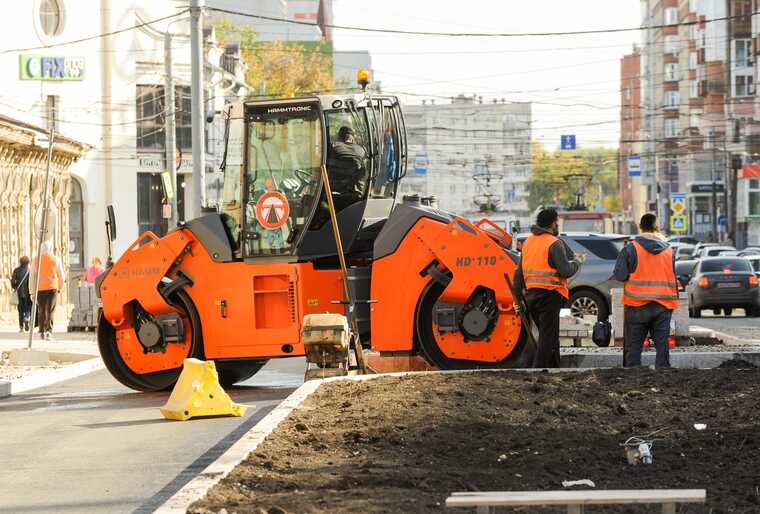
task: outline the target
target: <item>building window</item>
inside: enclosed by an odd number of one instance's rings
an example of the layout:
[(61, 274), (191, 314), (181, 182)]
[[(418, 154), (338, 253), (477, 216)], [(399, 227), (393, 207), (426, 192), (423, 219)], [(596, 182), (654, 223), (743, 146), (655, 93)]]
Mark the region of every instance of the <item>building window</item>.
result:
[(68, 264), (71, 269), (84, 269), (85, 265), (83, 244), (84, 238), (84, 228), (83, 217), (84, 217), (82, 192), (80, 182), (72, 177), (68, 211), (69, 215), (69, 247)]
[(192, 128), (191, 105), (191, 90), (189, 86), (177, 86), (175, 89), (175, 106), (176, 142), (177, 148), (184, 149), (190, 149), (192, 146)]
[(690, 127), (693, 127), (698, 128), (700, 123), (701, 113), (699, 112), (691, 112), (689, 116), (690, 123)]
[(665, 93), (665, 108), (678, 108), (680, 105), (680, 91), (669, 91)]
[[(137, 173), (137, 203), (138, 229), (140, 233), (150, 230), (161, 238), (167, 233), (168, 222), (163, 216), (163, 205), (166, 201), (160, 173)], [(177, 204), (178, 217), (180, 221), (184, 220), (185, 178), (183, 174), (177, 174), (177, 181), (174, 192), (177, 196)]]
[(699, 95), (699, 91), (698, 82), (693, 80), (689, 82), (689, 97), (692, 98), (697, 98)]
[(689, 0), (689, 11), (692, 13), (696, 13), (697, 11), (697, 0)]
[(46, 36), (56, 36), (60, 34), (63, 28), (62, 19), (62, 9), (59, 0), (40, 0), (39, 7), (39, 19), (40, 25)]
[(679, 50), (679, 43), (678, 36), (673, 35), (669, 35), (664, 37), (664, 49), (665, 53), (673, 54), (677, 54)]
[(164, 100), (164, 91), (162, 86), (152, 85), (137, 85), (136, 116), (137, 149), (153, 149), (160, 150), (164, 149), (165, 141), (165, 134), (164, 125), (165, 121)]
[(697, 69), (698, 63), (698, 56), (696, 52), (690, 52), (689, 57), (689, 70), (693, 70)]
[(750, 180), (749, 187), (749, 193), (748, 197), (749, 205), (749, 216), (760, 216), (760, 180), (756, 180), (752, 179), (754, 180)]
[(676, 63), (670, 63), (665, 65), (665, 81), (675, 81), (679, 80), (679, 65)]
[(750, 75), (737, 75), (735, 78), (735, 87), (734, 96), (738, 97), (749, 96), (754, 94), (754, 90), (753, 77)]
[(46, 101), (46, 112), (45, 116), (47, 123), (48, 130), (52, 130), (57, 133), (59, 125), (58, 123), (59, 119), (59, 114), (58, 110), (59, 104), (59, 97), (54, 95), (48, 95)]
[(752, 44), (750, 39), (738, 39), (734, 41), (734, 67), (736, 68), (752, 66), (751, 58)]
[(664, 121), (665, 137), (671, 138), (672, 137), (677, 137), (679, 133), (679, 118), (674, 118), (672, 119), (665, 119)]
[(674, 7), (670, 7), (665, 9), (665, 25), (673, 25), (678, 24), (678, 8)]
[(698, 26), (696, 25), (689, 25), (689, 39), (695, 41), (697, 40), (698, 36)]

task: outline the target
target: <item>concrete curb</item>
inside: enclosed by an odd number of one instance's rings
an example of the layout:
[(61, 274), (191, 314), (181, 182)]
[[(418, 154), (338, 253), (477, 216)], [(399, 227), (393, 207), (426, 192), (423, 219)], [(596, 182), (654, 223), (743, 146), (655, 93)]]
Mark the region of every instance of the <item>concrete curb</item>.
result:
[(87, 359), (72, 363), (59, 368), (41, 369), (29, 376), (20, 378), (12, 381), (0, 381), (0, 398), (14, 395), (82, 376), (105, 368), (104, 364), (100, 357), (94, 356), (87, 356)]

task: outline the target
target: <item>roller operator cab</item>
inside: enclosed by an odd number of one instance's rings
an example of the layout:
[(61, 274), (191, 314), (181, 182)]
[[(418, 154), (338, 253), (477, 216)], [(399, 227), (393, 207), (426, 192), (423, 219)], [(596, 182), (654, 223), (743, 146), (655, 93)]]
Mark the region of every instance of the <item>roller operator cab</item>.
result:
[(222, 383), (229, 384), (250, 378), (268, 359), (304, 355), (300, 335), (301, 321), (308, 313), (345, 312), (338, 255), (322, 180), (322, 167), (327, 168), (356, 308), (357, 323), (363, 339), (380, 353), (420, 354), (439, 368), (516, 365), (525, 345), (504, 276), (514, 272), (516, 259), (509, 251), (510, 236), (486, 220), (477, 224), (425, 207), (394, 203), (398, 186), (406, 171), (406, 137), (401, 107), (396, 97), (362, 95), (242, 102), (228, 109), (223, 192), (218, 212), (189, 221), (161, 238), (149, 232), (142, 235), (97, 282), (104, 309), (98, 327), (99, 348), (108, 369), (121, 383), (138, 390), (160, 390), (174, 386), (185, 358), (215, 359)]

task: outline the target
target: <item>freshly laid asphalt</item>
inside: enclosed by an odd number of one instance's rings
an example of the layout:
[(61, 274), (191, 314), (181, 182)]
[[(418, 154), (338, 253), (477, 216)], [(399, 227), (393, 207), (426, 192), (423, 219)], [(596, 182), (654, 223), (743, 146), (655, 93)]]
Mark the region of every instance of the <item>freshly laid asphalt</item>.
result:
[(122, 386), (104, 370), (0, 401), (0, 513), (104, 513), (151, 512), (221, 454), (290, 393), (302, 383), (305, 365), (302, 358), (272, 360), (249, 381), (228, 390), (232, 400), (250, 406), (243, 417), (201, 418), (183, 422), (165, 420), (159, 410), (170, 393), (138, 393)]

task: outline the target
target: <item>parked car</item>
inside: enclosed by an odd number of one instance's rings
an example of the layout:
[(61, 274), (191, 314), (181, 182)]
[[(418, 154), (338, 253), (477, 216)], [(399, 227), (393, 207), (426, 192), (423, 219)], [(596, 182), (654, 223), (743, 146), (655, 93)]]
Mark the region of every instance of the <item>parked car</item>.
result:
[(681, 243), (676, 247), (674, 247), (674, 250), (677, 260), (691, 260), (694, 253), (695, 245), (690, 244), (686, 243)]
[(719, 246), (706, 246), (701, 248), (698, 252), (694, 253), (694, 258), (699, 259), (710, 257), (714, 257), (719, 256), (721, 252), (728, 251), (736, 251), (736, 248), (731, 246)]
[(746, 257), (756, 255), (760, 255), (760, 248), (744, 248), (746, 249), (740, 251), (738, 254), (739, 256)]
[(679, 290), (685, 290), (692, 277), (695, 268), (699, 261), (691, 259), (693, 260), (685, 260), (677, 261), (675, 265), (675, 272), (679, 285)]
[(692, 236), (670, 236), (666, 239), (668, 243), (681, 243), (693, 245), (700, 243), (698, 239)]
[[(615, 281), (612, 277), (617, 256), (628, 240), (629, 236), (623, 235), (569, 232), (562, 233), (558, 236), (565, 241), (574, 253), (579, 254), (585, 252), (588, 257), (577, 274), (568, 281), (568, 287), (570, 291), (569, 307), (573, 315), (594, 322), (598, 320), (607, 320), (611, 311), (611, 288), (622, 288), (622, 283)], [(516, 238), (518, 250), (529, 234), (519, 234)]]
[(752, 266), (753, 269), (755, 273), (759, 276), (760, 276), (760, 254), (755, 254), (757, 255), (748, 255), (743, 257), (748, 260)]
[(688, 294), (690, 317), (700, 318), (703, 309), (712, 309), (716, 315), (722, 310), (726, 315), (730, 315), (735, 308), (743, 308), (747, 316), (760, 317), (760, 287), (758, 287), (758, 277), (755, 273), (749, 259), (740, 257), (709, 257), (700, 260), (697, 265), (686, 289)]

